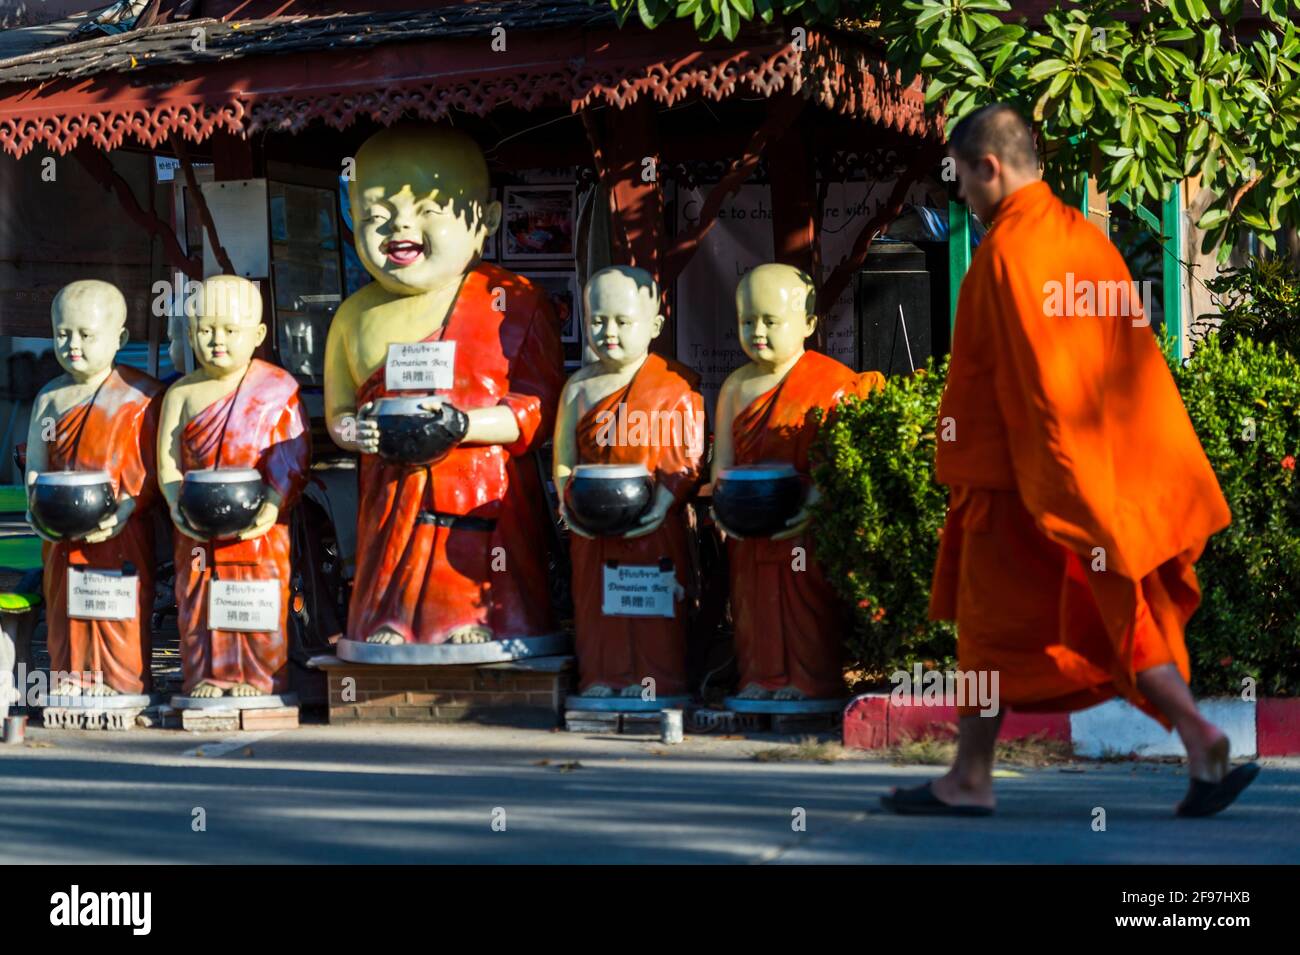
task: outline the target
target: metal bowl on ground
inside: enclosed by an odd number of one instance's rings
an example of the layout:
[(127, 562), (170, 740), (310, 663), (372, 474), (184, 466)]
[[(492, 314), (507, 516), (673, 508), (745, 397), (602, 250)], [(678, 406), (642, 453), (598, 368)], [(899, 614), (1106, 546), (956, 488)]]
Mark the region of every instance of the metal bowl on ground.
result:
[(35, 523), (47, 534), (53, 537), (77, 539), (96, 529), (99, 523), (113, 512), (116, 502), (111, 479), (105, 471), (54, 471), (40, 473), (29, 490), (29, 510)]
[(800, 511), (805, 495), (805, 484), (798, 472), (790, 464), (756, 464), (737, 466), (721, 470), (712, 492), (712, 506), (717, 517), (724, 526), (744, 538), (768, 538), (786, 529), (786, 523)]
[(234, 537), (252, 526), (265, 499), (265, 489), (259, 471), (249, 468), (211, 468), (188, 471), (184, 476), (178, 501), (178, 508), (187, 525), (210, 540)]
[(468, 429), (468, 417), (465, 412), (443, 401), (439, 412), (433, 413), (423, 410), (420, 405), (431, 400), (430, 396), (413, 397), (388, 397), (377, 399), (371, 412), (380, 427), (379, 454), (387, 460), (410, 465), (429, 465), (441, 460), (463, 439)]
[(649, 472), (640, 464), (589, 464), (576, 466), (564, 489), (565, 506), (569, 514), (582, 530), (597, 536), (618, 536), (634, 528), (653, 502), (654, 484)]

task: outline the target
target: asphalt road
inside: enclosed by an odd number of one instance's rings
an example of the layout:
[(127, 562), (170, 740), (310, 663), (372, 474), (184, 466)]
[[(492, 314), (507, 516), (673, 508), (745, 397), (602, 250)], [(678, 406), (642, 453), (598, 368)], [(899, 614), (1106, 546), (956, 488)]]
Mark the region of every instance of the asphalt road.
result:
[[(1162, 764), (1087, 763), (1018, 770), (999, 781), (999, 814), (983, 820), (901, 818), (878, 811), (878, 795), (939, 773), (937, 766), (898, 766), (854, 752), (831, 764), (754, 760), (754, 751), (793, 745), (768, 736), (743, 739), (694, 736), (674, 747), (646, 739), (456, 725), (365, 728), (311, 726), (281, 733), (224, 735), (141, 729), (122, 734), (29, 730), (25, 746), (0, 746), (0, 862), (415, 863), (1257, 863), (1300, 862), (1300, 760), (1267, 760), (1261, 777), (1237, 805), (1216, 820), (1178, 820), (1171, 813), (1186, 786), (1182, 767)], [(1095, 809), (1105, 810), (1105, 831), (1094, 830)]]

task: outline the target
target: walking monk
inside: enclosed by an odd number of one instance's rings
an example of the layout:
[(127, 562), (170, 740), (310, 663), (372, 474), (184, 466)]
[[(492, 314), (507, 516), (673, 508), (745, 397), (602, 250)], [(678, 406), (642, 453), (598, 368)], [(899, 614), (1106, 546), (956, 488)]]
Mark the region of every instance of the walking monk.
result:
[[(151, 510), (158, 497), (152, 474), (162, 384), (131, 367), (113, 365), (115, 354), (127, 342), (127, 301), (116, 287), (103, 281), (87, 280), (70, 283), (55, 296), (52, 309), (55, 354), (66, 373), (42, 388), (33, 405), (27, 447), (27, 478), (29, 486), (41, 471), (105, 471), (113, 483), (117, 507), (95, 530), (80, 541), (48, 539), (43, 548), (47, 635), (51, 674), (58, 674), (61, 683), (52, 690), (57, 695), (141, 694), (151, 689), (149, 623), (153, 607), (154, 529)], [(119, 619), (75, 618), (69, 615), (68, 570), (135, 573), (136, 606), (118, 609)]]
[[(309, 478), (310, 437), (307, 419), (293, 375), (252, 355), (265, 337), (260, 290), (250, 281), (234, 276), (217, 276), (204, 282), (190, 318), (190, 341), (199, 367), (170, 386), (164, 399), (158, 443), (159, 480), (177, 531), (174, 544), (176, 590), (185, 694), (196, 698), (257, 696), (284, 693), (287, 687), (290, 536), (287, 517)], [(260, 472), (267, 496), (252, 526), (234, 539), (205, 542), (201, 533), (187, 526), (177, 504), (184, 472), (210, 468), (253, 468)], [(273, 581), (279, 584), (279, 620), (265, 630), (214, 630), (208, 621), (211, 592), (230, 582)]]
[[(685, 602), (680, 596), (691, 582), (692, 563), (684, 505), (702, 478), (705, 418), (698, 374), (679, 363), (648, 352), (663, 325), (658, 285), (645, 270), (615, 265), (593, 274), (586, 287), (587, 340), (599, 359), (572, 375), (561, 398), (554, 439), (554, 479), (560, 498), (576, 464), (642, 464), (653, 477), (656, 489), (653, 504), (638, 526), (620, 537), (592, 537), (565, 513), (573, 535), (570, 545), (580, 694), (588, 697), (639, 696), (647, 685), (660, 697), (679, 695), (685, 691)], [(669, 616), (621, 616), (604, 614), (605, 574), (609, 562), (673, 570), (678, 592)]]
[(817, 565), (807, 527), (819, 491), (811, 484), (809, 452), (817, 431), (813, 414), (819, 409), (828, 411), (849, 395), (865, 395), (885, 384), (880, 372), (858, 373), (832, 358), (803, 348), (815, 328), (815, 293), (810, 276), (788, 265), (764, 264), (748, 272), (740, 282), (736, 293), (741, 346), (751, 361), (733, 372), (723, 384), (718, 399), (712, 479), (734, 464), (789, 463), (810, 483), (803, 509), (788, 522), (788, 529), (769, 539), (744, 539), (720, 524), (729, 539), (731, 606), (742, 699), (792, 700), (843, 696), (842, 654), (847, 613)]
[[(564, 376), (559, 328), (546, 295), (523, 278), (480, 260), (484, 240), (500, 225), (501, 204), (489, 201), (488, 171), (481, 149), (465, 134), (446, 128), (397, 127), (374, 134), (358, 151), (350, 197), (358, 256), (375, 281), (343, 301), (330, 327), (325, 360), (325, 411), (332, 438), (344, 449), (360, 452), (357, 563), (346, 638), (339, 654), (364, 653), (357, 643), (384, 646), (485, 643), (505, 638), (545, 637), (553, 632), (547, 573), (548, 505), (536, 464), (525, 456), (549, 435)], [(428, 410), (444, 402), (468, 414), (468, 431), (446, 456), (432, 465), (408, 465), (379, 458), (379, 424), (369, 413), (375, 398), (429, 394)]]
[(1189, 663), (1183, 631), (1201, 596), (1193, 567), (1209, 536), (1229, 524), (1230, 516), (1119, 252), (1080, 212), (1060, 202), (1040, 178), (1031, 132), (1017, 113), (1000, 103), (977, 111), (956, 125), (949, 146), (967, 203), (990, 228), (961, 287), (951, 367), (938, 421), (937, 478), (951, 487), (951, 501), (934, 576), (930, 616), (957, 623), (959, 669), (1000, 672), (1001, 703), (995, 716), (981, 717), (973, 707), (961, 707), (957, 759), (946, 776), (884, 798), (885, 808), (904, 813), (987, 815), (994, 807), (991, 776), (995, 742), (1005, 706), (1027, 711), (1073, 711), (1120, 695), (1179, 733), (1188, 754), (1191, 786), (1179, 814), (1203, 816), (1225, 809), (1259, 772), (1254, 763), (1229, 771), (1227, 737), (1199, 714), (1188, 687)]

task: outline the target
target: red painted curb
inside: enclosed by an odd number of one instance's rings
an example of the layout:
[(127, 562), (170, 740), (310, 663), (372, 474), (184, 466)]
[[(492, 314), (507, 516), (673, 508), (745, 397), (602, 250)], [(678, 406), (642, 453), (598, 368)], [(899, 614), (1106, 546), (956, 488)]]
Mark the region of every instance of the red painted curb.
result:
[[(898, 744), (910, 738), (933, 737), (941, 738), (954, 736), (958, 718), (956, 706), (891, 706), (889, 694), (872, 694), (855, 697), (846, 708), (843, 721), (843, 744), (846, 748), (879, 749)], [(1037, 736), (1069, 742), (1071, 738), (1069, 714), (1008, 712), (1003, 722), (1001, 739), (1022, 739)]]
[(1264, 698), (1256, 702), (1256, 741), (1259, 756), (1300, 756), (1300, 698)]

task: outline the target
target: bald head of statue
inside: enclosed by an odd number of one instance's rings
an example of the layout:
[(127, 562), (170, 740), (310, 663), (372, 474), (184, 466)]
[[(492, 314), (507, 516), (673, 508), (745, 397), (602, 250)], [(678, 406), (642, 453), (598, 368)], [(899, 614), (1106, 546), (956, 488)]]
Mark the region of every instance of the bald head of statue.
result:
[(1009, 105), (998, 103), (979, 108), (958, 122), (949, 136), (948, 152), (954, 160), (962, 197), (985, 223), (990, 222), (998, 204), (1007, 196), (1041, 177), (1032, 131), (1021, 115)]

